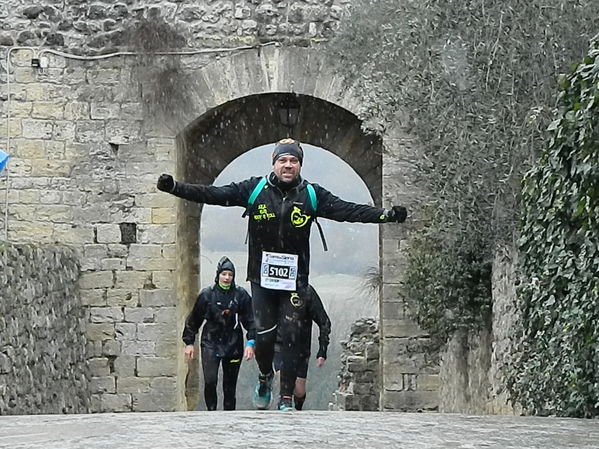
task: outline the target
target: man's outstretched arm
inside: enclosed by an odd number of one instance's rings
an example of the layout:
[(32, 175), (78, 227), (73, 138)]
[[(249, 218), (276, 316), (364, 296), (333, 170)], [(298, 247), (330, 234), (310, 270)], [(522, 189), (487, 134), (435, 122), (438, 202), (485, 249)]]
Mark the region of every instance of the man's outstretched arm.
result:
[(392, 222), (401, 223), (405, 221), (407, 217), (407, 209), (402, 206), (394, 206), (390, 209), (385, 209), (372, 206), (365, 204), (359, 204), (343, 200), (322, 187), (314, 184), (318, 199), (317, 216), (343, 222), (379, 223)]
[(233, 183), (223, 186), (218, 186), (195, 184), (190, 184), (177, 181), (169, 174), (162, 174), (158, 179), (157, 184), (157, 188), (162, 191), (172, 194), (180, 198), (197, 203), (227, 206), (240, 206), (245, 207), (251, 191), (259, 181), (260, 178), (253, 178), (237, 183)]

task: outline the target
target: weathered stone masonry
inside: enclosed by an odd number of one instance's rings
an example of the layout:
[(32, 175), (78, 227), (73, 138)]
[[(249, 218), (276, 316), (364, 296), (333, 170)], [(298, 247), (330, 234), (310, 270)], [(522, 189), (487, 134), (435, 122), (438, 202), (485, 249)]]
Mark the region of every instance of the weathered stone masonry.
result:
[[(89, 378), (87, 362), (85, 330), (87, 318), (85, 311), (81, 306), (77, 284), (79, 268), (76, 256), (73, 251), (61, 246), (13, 245), (0, 243), (0, 415), (19, 414), (84, 413), (90, 410)], [(90, 365), (96, 363), (92, 358)]]
[[(369, 187), (376, 205), (404, 204), (410, 208), (416, 196), (405, 155), (418, 147), (402, 129), (390, 129), (382, 139), (364, 135), (358, 115), (363, 105), (335, 73), (317, 43), (335, 30), (349, 1), (309, 0), (298, 2), (219, 1), (161, 2), (39, 2), (16, 0), (0, 4), (0, 18), (6, 26), (0, 32), (0, 45), (34, 46), (12, 50), (9, 60), (2, 59), (1, 83), (2, 117), (0, 137), (11, 155), (8, 235), (11, 242), (61, 243), (74, 247), (82, 270), (79, 284), (82, 304), (88, 308), (87, 334), (93, 411), (144, 411), (186, 409), (185, 380), (189, 367), (181, 358), (180, 337), (182, 323), (197, 293), (199, 209), (155, 190), (156, 175), (164, 171), (190, 182), (209, 183), (231, 160), (250, 148), (275, 141), (287, 130), (275, 124), (272, 108), (285, 92), (297, 93), (303, 115), (295, 132), (299, 139), (328, 149), (350, 163)], [(381, 301), (381, 365), (382, 405), (383, 409), (428, 408), (438, 397), (431, 387), (439, 375), (409, 348), (422, 334), (410, 321), (400, 292), (406, 227), (381, 226), (381, 266), (384, 274)], [(106, 56), (109, 51), (127, 49), (126, 31), (140, 17), (152, 20), (162, 18), (187, 40), (186, 49), (201, 50), (278, 40), (290, 45), (246, 50), (148, 58), (144, 67), (134, 55)], [(139, 75), (168, 66), (176, 58), (179, 72), (187, 81), (185, 107), (174, 118), (148, 114), (147, 102), (157, 87)], [(423, 370), (430, 375), (427, 383), (420, 385), (417, 377)], [(46, 58), (42, 69), (31, 66), (41, 55)]]

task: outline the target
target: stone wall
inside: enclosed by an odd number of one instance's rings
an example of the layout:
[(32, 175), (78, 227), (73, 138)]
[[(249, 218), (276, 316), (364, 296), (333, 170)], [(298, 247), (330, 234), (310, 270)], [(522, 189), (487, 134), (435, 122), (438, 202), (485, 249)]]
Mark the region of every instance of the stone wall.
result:
[(81, 54), (112, 51), (130, 46), (130, 36), (127, 32), (128, 23), (143, 19), (166, 22), (184, 38), (185, 46), (194, 48), (251, 44), (272, 40), (291, 41), (298, 43), (322, 40), (331, 36), (338, 27), (343, 11), (350, 5), (350, 0), (257, 1), (253, 0), (177, 0), (156, 2), (151, 0), (127, 1), (84, 1), (58, 2), (50, 0), (6, 0), (0, 6), (0, 21), (11, 26), (4, 26), (0, 32), (0, 46), (41, 46), (53, 48), (65, 48)]
[(86, 314), (81, 305), (77, 285), (80, 270), (74, 251), (60, 246), (11, 245), (0, 242), (0, 415), (23, 414), (82, 413), (89, 412), (90, 402), (85, 332)]
[(379, 333), (377, 320), (370, 318), (357, 320), (352, 326), (349, 340), (341, 342), (343, 350), (341, 357), (342, 367), (338, 377), (339, 381), (337, 390), (334, 392), (332, 401), (328, 408), (332, 410), (363, 411), (374, 411), (379, 410), (379, 399), (381, 386), (380, 377), (380, 368)]
[(516, 313), (515, 268), (517, 263), (515, 251), (503, 248), (497, 251), (493, 266), (492, 292), (493, 296), (492, 321), (490, 329), (484, 329), (476, 334), (459, 333), (450, 341), (447, 351), (442, 356), (441, 369), (440, 412), (457, 412), (475, 414), (508, 414), (519, 413), (518, 409), (514, 410), (508, 399), (501, 371), (503, 365), (508, 359), (513, 336)]
[[(363, 104), (333, 70), (330, 60), (317, 44), (335, 29), (349, 0), (259, 1), (201, 1), (71, 2), (11, 0), (0, 5), (0, 17), (5, 25), (0, 32), (0, 62), (0, 95), (1, 105), (0, 140), (10, 155), (8, 224), (0, 213), (0, 230), (7, 226), (10, 242), (63, 243), (76, 247), (81, 265), (80, 298), (89, 311), (87, 334), (91, 377), (92, 411), (148, 411), (186, 409), (185, 381), (190, 369), (182, 357), (180, 337), (183, 322), (197, 294), (199, 220), (201, 209), (155, 190), (157, 176), (164, 171), (188, 182), (210, 184), (226, 165), (248, 149), (276, 141), (288, 131), (276, 119), (278, 102), (292, 92), (300, 101), (302, 114), (294, 133), (302, 141), (326, 148), (352, 165), (370, 189), (375, 205), (404, 204), (413, 211), (414, 192), (410, 185), (411, 171), (399, 162), (415, 144), (402, 130), (391, 130), (382, 139), (364, 134), (359, 116)], [(422, 409), (430, 407), (436, 375), (416, 350), (415, 340), (424, 337), (405, 314), (405, 299), (399, 296), (406, 226), (381, 225), (383, 279), (381, 321), (383, 377), (385, 409)], [(117, 49), (128, 49), (131, 44), (125, 37), (139, 18), (149, 19), (160, 32), (165, 21), (184, 41), (185, 54), (141, 57), (110, 52)], [(230, 48), (277, 39), (291, 45)], [(157, 108), (155, 98), (176, 99)], [(8, 51), (9, 45), (32, 46)], [(415, 394), (422, 384), (426, 389), (423, 395)], [(1, 177), (0, 189), (5, 188), (7, 178)]]

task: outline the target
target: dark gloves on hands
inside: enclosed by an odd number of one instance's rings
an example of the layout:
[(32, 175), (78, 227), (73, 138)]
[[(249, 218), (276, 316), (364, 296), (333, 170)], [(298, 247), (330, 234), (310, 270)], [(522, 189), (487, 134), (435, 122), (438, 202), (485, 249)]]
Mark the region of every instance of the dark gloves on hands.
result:
[(392, 206), (391, 210), (387, 211), (387, 221), (390, 222), (395, 222), (402, 223), (406, 220), (407, 216), (407, 210), (405, 207), (401, 206)]
[(175, 182), (172, 176), (167, 174), (162, 174), (158, 179), (157, 184), (157, 188), (162, 191), (169, 192), (169, 193), (173, 190), (175, 183)]

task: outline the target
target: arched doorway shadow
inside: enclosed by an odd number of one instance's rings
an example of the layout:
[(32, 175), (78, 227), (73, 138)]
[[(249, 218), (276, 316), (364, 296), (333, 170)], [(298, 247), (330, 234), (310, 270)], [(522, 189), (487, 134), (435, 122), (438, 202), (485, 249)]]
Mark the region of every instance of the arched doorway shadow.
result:
[[(176, 178), (188, 182), (202, 184), (211, 184), (226, 166), (237, 157), (255, 147), (274, 142), (287, 135), (289, 131), (279, 121), (277, 106), (289, 94), (281, 93), (268, 93), (244, 97), (222, 104), (199, 117), (177, 136)], [(352, 113), (332, 103), (306, 95), (295, 95), (299, 105), (298, 125), (293, 129), (293, 136), (302, 142), (326, 149), (346, 162), (364, 182), (375, 205), (382, 206), (382, 142), (379, 137), (365, 134), (361, 126), (361, 121)], [(178, 207), (177, 220), (177, 254), (178, 259), (177, 280), (179, 301), (178, 310), (178, 322), (182, 323), (193, 304), (197, 292), (201, 260), (199, 240), (202, 208), (181, 200)], [(185, 390), (188, 405), (195, 403), (197, 396), (197, 373), (191, 372), (187, 377), (187, 387), (180, 385), (179, 391)], [(254, 175), (267, 174), (271, 167), (269, 160), (265, 158), (263, 168)]]

